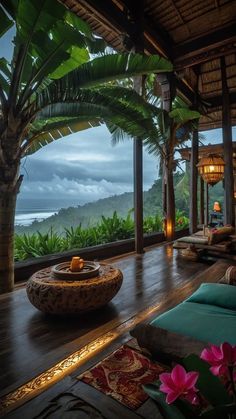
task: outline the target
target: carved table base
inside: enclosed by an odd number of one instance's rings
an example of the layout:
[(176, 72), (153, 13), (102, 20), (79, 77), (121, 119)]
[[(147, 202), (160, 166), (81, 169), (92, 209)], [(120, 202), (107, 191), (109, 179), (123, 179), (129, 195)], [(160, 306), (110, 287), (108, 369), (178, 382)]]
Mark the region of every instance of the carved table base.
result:
[(77, 281), (67, 281), (54, 278), (51, 274), (51, 268), (46, 268), (39, 271), (32, 275), (28, 281), (26, 288), (28, 297), (31, 303), (38, 309), (46, 313), (55, 314), (73, 314), (80, 313), (96, 309), (108, 303), (118, 292), (122, 284), (123, 276), (121, 271), (109, 265), (101, 264), (98, 277)]

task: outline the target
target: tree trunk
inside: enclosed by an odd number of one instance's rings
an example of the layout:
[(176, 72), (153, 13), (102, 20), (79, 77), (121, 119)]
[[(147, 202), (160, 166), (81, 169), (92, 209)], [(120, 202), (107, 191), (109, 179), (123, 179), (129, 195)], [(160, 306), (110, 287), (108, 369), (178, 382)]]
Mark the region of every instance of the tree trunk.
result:
[[(23, 177), (21, 174), (19, 177), (20, 164), (20, 160), (10, 160), (9, 154), (5, 153), (5, 155), (2, 159), (3, 165), (0, 164), (0, 293), (12, 291), (14, 286), (14, 223), (16, 203), (17, 194), (18, 194)], [(14, 155), (14, 149), (12, 146), (12, 154)], [(7, 144), (11, 144), (9, 140)], [(6, 163), (7, 159), (9, 163)]]
[(12, 291), (14, 286), (14, 223), (17, 191), (11, 192), (0, 193), (0, 294), (6, 292)]
[(5, 110), (3, 129), (0, 136), (0, 293), (12, 291), (14, 286), (14, 225), (16, 202), (17, 195), (19, 191), (21, 183), (23, 179), (23, 175), (19, 175), (20, 169), (21, 150), (22, 138), (24, 138), (24, 131), (27, 126), (25, 116), (22, 120), (19, 112), (15, 118), (15, 110), (13, 104), (9, 103)]
[(167, 241), (171, 241), (174, 239), (175, 229), (175, 198), (174, 189), (173, 172), (172, 161), (168, 161), (168, 163), (166, 163), (167, 177), (166, 193), (167, 197), (167, 207), (166, 228), (166, 237)]
[(166, 235), (167, 219), (167, 173), (166, 166), (163, 162), (162, 169), (162, 205), (163, 221), (164, 227), (163, 225), (164, 230), (164, 234)]

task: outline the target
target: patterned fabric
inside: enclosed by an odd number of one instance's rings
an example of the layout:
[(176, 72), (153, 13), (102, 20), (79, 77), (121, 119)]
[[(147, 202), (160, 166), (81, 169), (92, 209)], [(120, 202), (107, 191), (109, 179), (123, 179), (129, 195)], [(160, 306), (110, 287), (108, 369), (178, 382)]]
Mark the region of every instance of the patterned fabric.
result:
[(208, 244), (208, 239), (206, 237), (200, 236), (192, 236), (194, 235), (190, 236), (182, 237), (176, 240), (176, 242), (181, 242), (195, 244)]
[(210, 245), (218, 243), (228, 238), (229, 236), (229, 235), (233, 234), (234, 230), (235, 229), (231, 226), (223, 226), (225, 227), (211, 229), (208, 236), (208, 244)]
[(138, 408), (148, 399), (148, 395), (142, 390), (142, 385), (153, 382), (158, 379), (160, 373), (164, 372), (164, 367), (158, 364), (154, 364), (146, 357), (140, 353), (126, 346), (123, 346), (99, 363), (94, 367), (77, 378), (94, 387), (107, 395), (109, 395), (121, 403), (134, 410)]
[(229, 284), (230, 285), (236, 285), (236, 266), (231, 266), (226, 270), (225, 277), (225, 282)]

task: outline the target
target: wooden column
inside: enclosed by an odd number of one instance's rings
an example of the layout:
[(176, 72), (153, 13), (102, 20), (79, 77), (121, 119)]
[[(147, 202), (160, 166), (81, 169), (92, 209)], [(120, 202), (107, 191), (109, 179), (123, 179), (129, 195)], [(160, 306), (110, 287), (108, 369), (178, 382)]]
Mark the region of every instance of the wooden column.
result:
[(198, 218), (197, 201), (197, 194), (198, 172), (197, 168), (198, 158), (198, 130), (196, 129), (193, 133), (191, 152), (190, 169), (190, 210), (189, 214), (190, 218), (190, 225), (189, 223), (190, 234), (196, 233), (197, 229)]
[(135, 231), (135, 249), (138, 254), (143, 253), (143, 146), (142, 142), (139, 138), (135, 138), (133, 146), (134, 170), (134, 209)]
[(235, 217), (233, 204), (234, 198), (233, 196), (234, 192), (233, 162), (232, 132), (231, 121), (231, 111), (229, 93), (227, 82), (226, 69), (225, 58), (221, 56), (221, 65), (222, 87), (222, 125), (223, 137), (224, 159), (225, 163), (224, 182), (224, 223), (227, 224), (235, 225)]
[(200, 220), (199, 218), (200, 224), (202, 224), (203, 226), (204, 222), (204, 182), (202, 178), (200, 176)]
[[(143, 196), (143, 141), (139, 138), (133, 138), (133, 159), (134, 181), (134, 204), (135, 238), (135, 249), (138, 254), (143, 253)], [(134, 88), (140, 95), (142, 92), (142, 77), (136, 77), (134, 80)]]
[(206, 182), (205, 185), (205, 219), (204, 224), (207, 226), (209, 222), (209, 186)]
[[(144, 246), (143, 241), (143, 144), (141, 138), (133, 138), (133, 153), (134, 187), (134, 214), (135, 236), (135, 250), (138, 254), (142, 254), (144, 252), (143, 247)], [(144, 54), (144, 37), (143, 33), (144, 23), (144, 0), (141, 0), (135, 4), (131, 1), (126, 1), (128, 19), (130, 19), (130, 31), (129, 35), (133, 45), (132, 50), (137, 53)], [(143, 94), (143, 77), (136, 77), (134, 80), (134, 88), (139, 94)]]

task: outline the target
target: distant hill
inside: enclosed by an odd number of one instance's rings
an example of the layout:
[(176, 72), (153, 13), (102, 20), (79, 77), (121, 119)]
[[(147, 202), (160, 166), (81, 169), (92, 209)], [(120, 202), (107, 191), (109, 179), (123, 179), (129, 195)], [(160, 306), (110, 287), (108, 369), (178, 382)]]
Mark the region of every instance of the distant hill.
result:
[[(52, 227), (56, 231), (60, 233), (63, 231), (64, 227), (76, 226), (80, 224), (85, 227), (97, 224), (102, 215), (106, 217), (112, 216), (113, 212), (116, 210), (119, 216), (126, 217), (128, 212), (133, 209), (133, 193), (124, 193), (119, 195), (115, 195), (108, 198), (101, 199), (95, 202), (84, 204), (86, 205), (81, 206), (65, 208), (60, 209), (58, 213), (40, 222), (35, 221), (29, 226), (16, 226), (16, 233), (32, 233), (38, 231), (45, 233)], [(144, 192), (144, 217), (149, 215), (162, 214), (162, 183), (161, 179), (157, 179), (150, 189)], [(174, 175), (174, 179), (176, 199), (176, 208), (184, 211), (188, 217), (189, 195), (189, 175), (187, 171), (186, 173), (177, 173)], [(210, 194), (210, 209), (214, 200), (218, 200), (222, 203), (223, 197), (221, 183), (212, 188)]]

